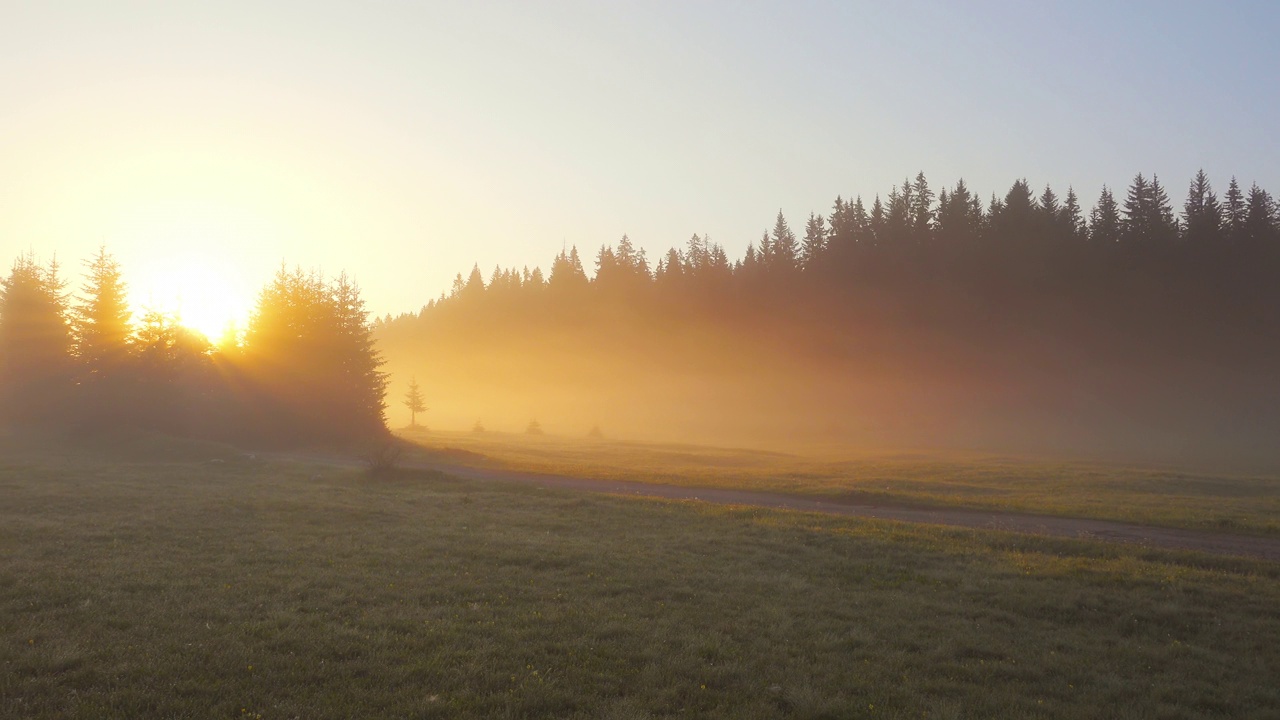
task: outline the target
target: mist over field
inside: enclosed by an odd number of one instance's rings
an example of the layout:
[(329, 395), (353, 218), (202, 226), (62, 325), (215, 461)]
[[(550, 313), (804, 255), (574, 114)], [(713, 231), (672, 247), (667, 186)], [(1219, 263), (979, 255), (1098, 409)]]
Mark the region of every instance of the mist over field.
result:
[[(783, 218), (742, 259), (730, 261), (717, 244), (699, 236), (650, 265), (625, 239), (583, 262), (576, 248), (557, 257), (549, 273), (496, 269), (486, 282), (478, 269), (423, 311), (376, 322), (375, 336), (393, 378), (392, 399), (412, 376), (424, 380), (429, 409), (422, 421), (440, 429), (484, 428), (520, 432), (534, 419), (548, 432), (581, 436), (597, 425), (610, 437), (831, 450), (981, 450), (1250, 466), (1280, 463), (1273, 446), (1280, 429), (1280, 361), (1277, 214), (1269, 194), (1254, 186), (1248, 212), (1233, 179), (1237, 221), (1222, 220), (1216, 196), (1203, 174), (1195, 180), (1178, 220), (1160, 183), (1137, 176), (1122, 209), (1106, 191), (1087, 221), (1073, 193), (1063, 206), (1049, 188), (1039, 198), (1020, 180), (1002, 200), (984, 209), (960, 182), (937, 202), (922, 175), (895, 188), (885, 209), (839, 200), (829, 220), (812, 214), (800, 239)], [(392, 425), (409, 420), (393, 405)]]

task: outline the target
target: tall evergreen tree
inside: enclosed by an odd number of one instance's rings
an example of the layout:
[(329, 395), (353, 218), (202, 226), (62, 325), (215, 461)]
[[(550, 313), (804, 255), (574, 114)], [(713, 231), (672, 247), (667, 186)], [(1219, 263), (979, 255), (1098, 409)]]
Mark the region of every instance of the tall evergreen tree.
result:
[(775, 266), (784, 269), (792, 269), (796, 267), (799, 253), (796, 236), (790, 228), (780, 208), (777, 216), (772, 235)]
[(1002, 202), (992, 207), (991, 218), (993, 240), (1002, 247), (1011, 248), (1024, 248), (1036, 236), (1038, 228), (1038, 213), (1036, 200), (1027, 179), (1019, 179), (1013, 184)]
[(827, 244), (841, 254), (850, 249), (854, 242), (851, 213), (851, 203), (847, 205), (841, 196), (837, 196), (828, 220)]
[(1094, 244), (1103, 247), (1111, 247), (1122, 240), (1123, 225), (1118, 204), (1111, 190), (1105, 184), (1101, 191), (1099, 199), (1091, 213), (1089, 227), (1089, 239)]
[(877, 193), (873, 201), (872, 208), (869, 214), (869, 237), (871, 246), (881, 246), (886, 244), (889, 224), (888, 214), (883, 203)]
[(1258, 248), (1273, 247), (1277, 239), (1276, 210), (1276, 203), (1268, 192), (1259, 187), (1256, 182), (1252, 184), (1247, 200), (1244, 227), (1244, 235), (1246, 243), (1251, 247)]
[(1086, 237), (1086, 226), (1079, 200), (1073, 188), (1069, 186), (1064, 206), (1062, 210), (1065, 226), (1068, 230), (1070, 239), (1079, 240)]
[(1198, 172), (1190, 185), (1183, 212), (1186, 242), (1194, 246), (1215, 247), (1221, 241), (1223, 217), (1220, 204), (1203, 169)]
[(130, 341), (133, 330), (131, 323), (132, 312), (128, 306), (127, 291), (119, 263), (102, 248), (87, 264), (86, 282), (82, 289), (83, 294), (72, 315), (76, 352), (90, 375), (114, 371), (126, 361), (130, 350)]
[(1166, 191), (1159, 181), (1158, 176), (1153, 174), (1151, 185), (1151, 217), (1149, 223), (1152, 241), (1163, 246), (1167, 246), (1177, 241), (1179, 229), (1171, 201)]
[(563, 252), (556, 257), (552, 264), (549, 277), (547, 282), (549, 287), (559, 291), (566, 291), (579, 290), (588, 286), (588, 280), (575, 244), (569, 252)]
[(879, 235), (880, 243), (894, 250), (901, 250), (905, 247), (912, 236), (912, 204), (913, 196), (911, 184), (907, 179), (901, 188), (895, 187), (891, 189), (887, 197), (884, 222), (884, 233)]
[(0, 280), (0, 420), (20, 421), (27, 424), (52, 422), (61, 414), (71, 382), (70, 373), (71, 339), (68, 321), (68, 308), (64, 282), (59, 278), (56, 260), (41, 268), (30, 253), (16, 259), (8, 277)]
[(1121, 240), (1131, 245), (1144, 245), (1152, 237), (1152, 224), (1154, 201), (1151, 185), (1142, 174), (1138, 173), (1130, 184), (1123, 209), (1122, 230)]
[(915, 179), (914, 184), (909, 186), (909, 195), (906, 199), (910, 204), (910, 220), (912, 239), (919, 244), (926, 243), (930, 240), (933, 228), (934, 216), (933, 203), (935, 196), (929, 187), (924, 173), (920, 170)]
[(800, 266), (806, 270), (812, 270), (816, 268), (827, 246), (827, 231), (823, 217), (811, 212), (806, 224), (805, 237), (800, 249)]
[(970, 191), (962, 178), (950, 192), (945, 194), (945, 198), (940, 194), (936, 233), (940, 243), (949, 248), (972, 247), (978, 240), (982, 222), (982, 210), (980, 202)]
[(1224, 196), (1223, 209), (1223, 228), (1225, 239), (1233, 244), (1243, 243), (1246, 236), (1246, 228), (1247, 207), (1244, 195), (1234, 175)]
[(358, 289), (344, 274), (330, 285), (318, 276), (281, 268), (262, 292), (246, 333), (244, 366), (254, 384), (259, 405), (252, 424), (260, 435), (277, 439), (348, 440), (385, 434), (386, 374), (381, 371), (382, 360), (374, 344), (371, 325)]

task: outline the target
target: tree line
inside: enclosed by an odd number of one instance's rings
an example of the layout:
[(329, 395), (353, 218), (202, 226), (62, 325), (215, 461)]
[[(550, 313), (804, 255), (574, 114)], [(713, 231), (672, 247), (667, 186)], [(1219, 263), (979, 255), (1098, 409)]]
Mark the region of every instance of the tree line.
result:
[[(1231, 179), (1221, 197), (1200, 171), (1176, 210), (1163, 179), (1138, 173), (1121, 193), (1105, 187), (1089, 209), (1071, 187), (1063, 193), (1019, 179), (1004, 193), (982, 200), (963, 180), (936, 190), (922, 172), (873, 199), (837, 197), (827, 213), (811, 213), (795, 230), (783, 213), (736, 259), (708, 236), (697, 234), (654, 258), (625, 235), (586, 258), (574, 246), (556, 255), (548, 270), (498, 267), (486, 278), (478, 267), (456, 277), (451, 290), (414, 313), (379, 319), (375, 332), (392, 365), (427, 376), (434, 367), (455, 387), (482, 384), (468, 373), (476, 358), (507, 357), (494, 371), (515, 391), (591, 373), (590, 363), (613, 368), (604, 381), (630, 382), (667, 373), (714, 383), (716, 373), (744, 378), (744, 392), (761, 394), (820, 368), (829, 382), (885, 376), (939, 380), (939, 386), (985, 388), (984, 401), (1035, 404), (1044, 412), (1075, 413), (1083, 426), (1093, 411), (1142, 423), (1215, 416), (1218, 429), (1243, 428), (1246, 434), (1280, 426), (1280, 382), (1273, 370), (1280, 352), (1280, 209), (1269, 191)], [(537, 377), (522, 373), (521, 367), (538, 367)], [(513, 391), (522, 407), (536, 404)]]
[(12, 426), (83, 433), (132, 427), (209, 438), (264, 443), (356, 440), (384, 433), (386, 378), (359, 290), (345, 275), (327, 281), (316, 274), (281, 268), (261, 292), (243, 337), (232, 335), (216, 345), (201, 334), (183, 327), (176, 317), (151, 309), (134, 321), (121, 266), (104, 248), (86, 263), (83, 287), (73, 295), (56, 259), (42, 265), (30, 252), (16, 259), (8, 276), (0, 280), (0, 420)]
[[(836, 281), (885, 277), (892, 270), (919, 272), (931, 267), (944, 276), (975, 272), (973, 267), (941, 267), (968, 258), (989, 267), (987, 277), (1026, 271), (1037, 260), (1074, 260), (1077, 264), (1059, 266), (1054, 272), (1068, 277), (1084, 270), (1078, 263), (1123, 265), (1125, 270), (1142, 269), (1133, 266), (1188, 261), (1196, 265), (1205, 260), (1234, 265), (1274, 262), (1280, 243), (1280, 208), (1271, 194), (1254, 183), (1246, 193), (1234, 176), (1220, 200), (1203, 170), (1192, 180), (1181, 212), (1176, 212), (1159, 177), (1136, 174), (1120, 203), (1107, 185), (1087, 216), (1073, 188), (1062, 197), (1049, 186), (1037, 193), (1025, 179), (1016, 180), (1006, 194), (983, 201), (962, 180), (935, 193), (923, 172), (891, 189), (883, 200), (877, 193), (869, 208), (860, 195), (850, 200), (837, 196), (829, 215), (810, 213), (799, 236), (779, 210), (774, 224), (736, 260), (731, 260), (721, 245), (695, 233), (684, 247), (673, 247), (654, 261), (625, 235), (617, 245), (602, 245), (594, 257), (594, 276), (589, 278), (576, 246), (555, 257), (546, 276), (541, 269), (495, 269), (487, 284), (478, 266), (466, 277), (458, 273), (452, 288), (439, 301), (473, 298), (486, 288), (496, 292), (524, 289), (623, 286), (637, 281), (661, 284), (696, 278), (708, 283), (731, 276), (746, 278), (771, 273), (807, 273), (832, 277)], [(899, 267), (884, 267), (891, 260)]]

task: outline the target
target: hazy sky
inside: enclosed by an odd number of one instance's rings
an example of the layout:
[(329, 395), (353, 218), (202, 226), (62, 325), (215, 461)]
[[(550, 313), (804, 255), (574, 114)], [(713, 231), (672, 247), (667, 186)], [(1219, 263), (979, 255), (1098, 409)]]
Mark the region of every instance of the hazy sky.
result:
[(1179, 205), (1191, 174), (1203, 166), (1220, 191), (1232, 174), (1280, 192), (1280, 3), (952, 2), (494, 2), (0, 2), (0, 260), (30, 249), (76, 264), (103, 242), (121, 259), (140, 302), (171, 303), (173, 293), (216, 293), (221, 303), (249, 304), (256, 289), (281, 262), (355, 275), (375, 313), (414, 311), (478, 261), (487, 276), (495, 265), (546, 265), (566, 242), (588, 254), (626, 233), (653, 254), (705, 232), (736, 256), (770, 224), (780, 207), (797, 227), (811, 210), (826, 212), (837, 194), (874, 194), (923, 169), (936, 188), (962, 177), (985, 197), (1025, 175), (1034, 186), (1076, 187), (1089, 208), (1103, 183), (1123, 187), (1135, 172), (1158, 173)]

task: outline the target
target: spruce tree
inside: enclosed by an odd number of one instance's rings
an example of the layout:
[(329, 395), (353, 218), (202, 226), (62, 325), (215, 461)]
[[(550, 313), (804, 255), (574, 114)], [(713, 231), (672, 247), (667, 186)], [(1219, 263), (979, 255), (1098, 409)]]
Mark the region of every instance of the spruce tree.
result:
[(1205, 172), (1201, 168), (1191, 182), (1183, 213), (1186, 242), (1193, 246), (1208, 247), (1216, 247), (1222, 237), (1222, 209)]
[(1078, 197), (1070, 185), (1062, 211), (1065, 225), (1072, 240), (1078, 240), (1086, 237), (1086, 229), (1085, 222)]
[(1245, 228), (1247, 213), (1247, 207), (1244, 196), (1234, 175), (1224, 196), (1223, 209), (1223, 232), (1226, 240), (1234, 245), (1244, 241), (1246, 234)]
[(416, 377), (412, 377), (408, 386), (407, 391), (402, 402), (411, 411), (411, 420), (410, 427), (417, 427), (416, 418), (416, 414), (427, 411), (428, 409), (420, 388), (416, 381)]
[(98, 254), (87, 262), (86, 282), (82, 289), (83, 294), (72, 316), (76, 352), (87, 373), (95, 377), (116, 371), (128, 359), (132, 331), (131, 320), (132, 312), (128, 306), (127, 292), (119, 263), (101, 247)]
[(1142, 245), (1152, 238), (1153, 230), (1152, 224), (1154, 201), (1151, 185), (1142, 174), (1138, 173), (1130, 184), (1123, 209), (1122, 230), (1121, 240), (1130, 245)]
[(1151, 199), (1150, 218), (1148, 222), (1150, 235), (1150, 240), (1163, 246), (1167, 246), (1175, 242), (1178, 237), (1178, 224), (1169, 196), (1159, 181), (1157, 174), (1153, 174), (1150, 189)]
[(825, 221), (821, 216), (811, 213), (806, 224), (805, 237), (800, 249), (800, 266), (806, 270), (816, 269), (820, 259), (826, 249), (828, 241)]
[(874, 199), (872, 208), (869, 214), (869, 238), (871, 246), (884, 246), (887, 242), (889, 220), (885, 207), (877, 193)]
[(7, 278), (0, 278), (0, 419), (31, 424), (43, 424), (59, 419), (71, 385), (70, 360), (72, 348), (65, 283), (59, 278), (56, 260), (42, 268), (37, 264), (33, 255), (27, 253), (16, 260)]
[(777, 215), (772, 235), (773, 259), (775, 267), (788, 270), (796, 267), (799, 250), (795, 234), (790, 228), (780, 208)]
[(1255, 182), (1251, 187), (1246, 204), (1246, 211), (1244, 223), (1244, 235), (1245, 241), (1251, 248), (1262, 248), (1271, 246), (1275, 243), (1277, 234), (1276, 219), (1276, 203), (1268, 192), (1259, 187)]
[(914, 184), (910, 188), (910, 194), (907, 199), (910, 204), (910, 220), (912, 239), (918, 244), (925, 244), (930, 240), (933, 228), (934, 216), (933, 203), (935, 196), (930, 189), (923, 171), (917, 173)]
[(340, 434), (350, 437), (369, 437), (386, 432), (386, 396), (389, 377), (382, 369), (384, 362), (376, 347), (368, 312), (357, 285), (343, 273), (328, 288), (327, 304), (332, 308), (337, 335), (335, 339), (339, 361), (337, 371), (339, 382), (334, 382), (335, 402), (349, 414), (348, 420), (341, 424)]
[(1101, 191), (1099, 199), (1091, 213), (1089, 227), (1089, 240), (1097, 246), (1108, 247), (1113, 246), (1121, 240), (1123, 231), (1122, 221), (1118, 205), (1111, 190), (1105, 184)]
[(1034, 239), (1038, 228), (1038, 216), (1037, 203), (1030, 185), (1026, 179), (1019, 179), (1011, 186), (1002, 203), (992, 204), (991, 221), (993, 240), (1002, 247), (1011, 248), (1023, 248)]

